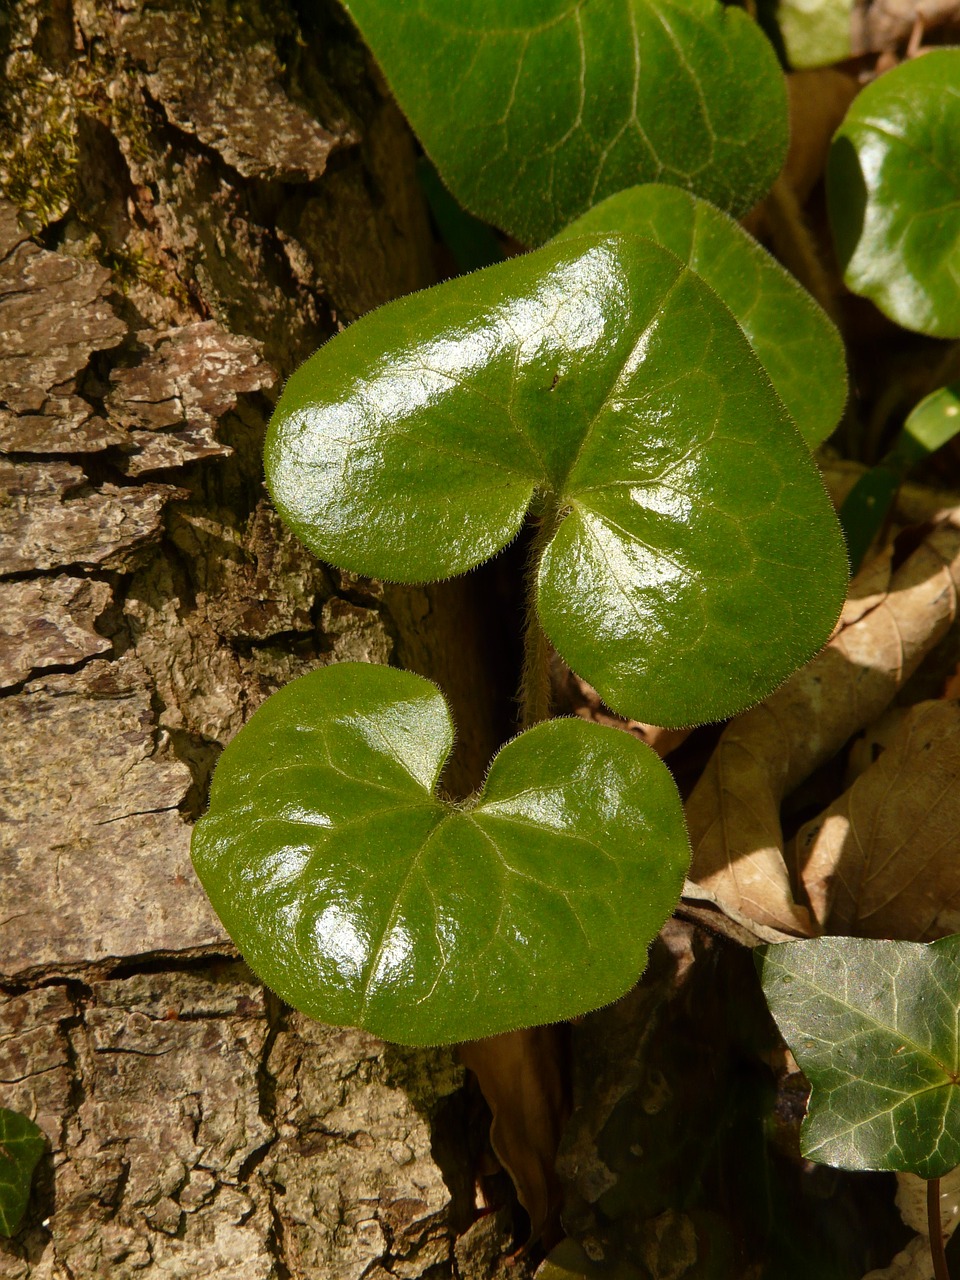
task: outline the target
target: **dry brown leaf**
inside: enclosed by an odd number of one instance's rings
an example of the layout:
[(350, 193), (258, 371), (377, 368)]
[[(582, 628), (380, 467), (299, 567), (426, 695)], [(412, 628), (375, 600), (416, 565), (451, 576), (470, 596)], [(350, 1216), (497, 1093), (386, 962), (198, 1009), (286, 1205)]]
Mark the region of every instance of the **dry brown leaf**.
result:
[(960, 930), (960, 860), (956, 855), (960, 831), (960, 702), (933, 701), (918, 704), (905, 714), (893, 742), (876, 761), (832, 806), (798, 833), (796, 847), (800, 876), (818, 927), (836, 934), (927, 941)]
[(890, 53), (899, 50), (909, 39), (919, 23), (923, 35), (935, 30), (939, 32), (938, 42), (951, 43), (950, 37), (960, 31), (960, 4), (955, 0), (859, 0), (852, 13), (850, 27), (852, 57), (870, 53)]
[(848, 789), (864, 774), (895, 741), (900, 731), (904, 717), (909, 713), (910, 707), (893, 705), (851, 742), (847, 757), (843, 788)]
[(495, 1154), (512, 1179), (520, 1201), (531, 1220), (531, 1241), (544, 1236), (547, 1247), (555, 1242), (561, 1204), (561, 1185), (554, 1165), (560, 1140), (569, 1112), (568, 1096), (564, 1081), (562, 1028), (555, 1026), (543, 1026), (514, 1031), (460, 1045), (460, 1055), (465, 1066), (475, 1073), (492, 1114), (490, 1137)]
[(861, 86), (856, 75), (833, 67), (792, 71), (787, 77), (790, 124), (790, 142), (784, 173), (800, 204), (804, 204), (823, 175), (831, 140)]
[(813, 932), (809, 912), (795, 903), (784, 855), (779, 810), (783, 798), (814, 770), (837, 753), (850, 736), (877, 717), (956, 618), (960, 580), (960, 508), (953, 511), (888, 581), (889, 561), (883, 558), (868, 565), (853, 584), (837, 630), (826, 648), (761, 705), (730, 722), (685, 808), (694, 852), (691, 876), (736, 910), (765, 925), (800, 935)]
[(724, 937), (750, 948), (770, 943), (779, 943), (793, 940), (793, 935), (761, 924), (737, 911), (706, 889), (686, 879), (680, 900), (675, 909), (674, 915), (682, 920), (698, 925), (707, 932)]
[[(778, 182), (786, 185), (799, 205), (803, 205), (823, 174), (831, 139), (860, 87), (856, 75), (830, 67), (791, 72), (786, 76), (790, 125), (790, 142), (786, 160)], [(743, 220), (743, 225), (753, 235), (765, 240), (772, 238), (769, 197), (757, 205)]]

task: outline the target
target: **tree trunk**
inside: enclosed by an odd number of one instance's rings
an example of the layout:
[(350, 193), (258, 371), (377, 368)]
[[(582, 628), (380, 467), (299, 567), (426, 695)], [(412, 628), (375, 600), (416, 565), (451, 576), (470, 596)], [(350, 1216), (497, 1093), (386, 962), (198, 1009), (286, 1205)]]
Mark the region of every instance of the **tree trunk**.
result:
[(473, 788), (503, 732), (503, 681), (480, 626), (491, 608), (482, 575), (435, 587), (404, 590), (339, 574), (315, 561), (281, 526), (262, 491), (260, 449), (270, 406), (289, 371), (345, 321), (433, 279), (433, 250), (409, 134), (342, 13), (323, 4), (214, 0), (11, 0), (0, 28), (0, 402), (0, 755), (3, 785), (0, 898), (0, 1104), (33, 1115), (50, 1139), (23, 1230), (0, 1246), (0, 1274), (10, 1280), (139, 1276), (268, 1278), (483, 1277), (498, 1275), (510, 1232), (502, 1214), (475, 1222), (460, 1072), (452, 1052), (399, 1050), (358, 1031), (324, 1028), (280, 1006), (239, 961), (190, 869), (189, 840), (218, 752), (268, 693), (315, 665), (346, 659), (399, 663), (435, 677), (449, 696), (462, 732), (447, 783), (459, 793)]

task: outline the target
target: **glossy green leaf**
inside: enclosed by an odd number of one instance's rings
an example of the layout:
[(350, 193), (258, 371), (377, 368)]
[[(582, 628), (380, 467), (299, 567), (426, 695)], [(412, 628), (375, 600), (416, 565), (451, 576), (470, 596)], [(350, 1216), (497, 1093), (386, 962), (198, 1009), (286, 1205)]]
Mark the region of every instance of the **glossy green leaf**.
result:
[(767, 39), (743, 11), (708, 0), (609, 0), (602, 4), (555, 0), (348, 0), (345, 4), (377, 58), (401, 106), (450, 189), (467, 209), (530, 244), (540, 243), (600, 199), (638, 181), (664, 181), (692, 190), (737, 215), (747, 211), (772, 185), (786, 154), (788, 131), (784, 80)]
[(633, 234), (653, 240), (682, 259), (728, 306), (808, 445), (815, 447), (833, 431), (843, 410), (847, 394), (846, 363), (842, 339), (827, 315), (787, 271), (730, 217), (698, 197), (659, 183), (625, 189), (591, 209), (556, 238), (567, 239), (586, 234)]
[(801, 1134), (801, 1149), (809, 1159), (843, 1168), (906, 1171), (928, 1179), (940, 1177), (960, 1165), (960, 934), (930, 944), (833, 937), (761, 947), (757, 952), (764, 993), (780, 1030), (813, 1088)]
[(445, 187), (433, 165), (422, 156), (418, 164), (418, 176), (431, 214), (441, 239), (451, 254), (458, 273), (469, 272), (503, 260), (505, 253), (497, 235), (491, 227), (464, 210)]
[(906, 328), (941, 337), (960, 336), (960, 49), (936, 49), (892, 69), (862, 91), (853, 103), (831, 146), (827, 177), (830, 218), (845, 281), (854, 292), (867, 296), (889, 317)]
[(33, 1172), (44, 1149), (46, 1140), (38, 1126), (25, 1115), (0, 1107), (0, 1235), (10, 1237), (17, 1230), (27, 1206)]
[(634, 983), (645, 966), (647, 947), (678, 900), (689, 853), (679, 797), (667, 768), (649, 748), (626, 735), (572, 718), (542, 723), (501, 749), (477, 798), (458, 807), (436, 796), (436, 783), (454, 739), (448, 709), (439, 691), (420, 676), (370, 664), (340, 664), (301, 677), (268, 699), (224, 752), (214, 777), (209, 813), (195, 826), (192, 853), (197, 872), (228, 931), (264, 982), (295, 1007), (328, 1023), (358, 1026), (401, 1044), (433, 1044), (465, 1040), (569, 1017), (615, 999)]
[(827, 639), (846, 593), (846, 561), (840, 530), (808, 451), (730, 311), (710, 288), (673, 254), (641, 238), (584, 238), (556, 244), (395, 302), (363, 318), (316, 353), (288, 381), (267, 434), (267, 485), (283, 518), (315, 553), (344, 569), (400, 581), (432, 580), (463, 572), (498, 552), (516, 535), (531, 504), (560, 523), (540, 565), (536, 608), (557, 651), (620, 713), (659, 725), (682, 725), (723, 717), (763, 698)]

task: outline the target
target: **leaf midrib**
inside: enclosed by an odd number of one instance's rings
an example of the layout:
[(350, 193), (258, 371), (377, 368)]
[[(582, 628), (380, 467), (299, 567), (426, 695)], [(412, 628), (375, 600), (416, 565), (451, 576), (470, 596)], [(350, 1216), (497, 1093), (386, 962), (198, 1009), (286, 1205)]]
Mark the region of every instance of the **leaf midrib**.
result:
[[(807, 977), (802, 977), (802, 981), (812, 991), (853, 1014), (877, 1030), (905, 1042), (910, 1045), (923, 1057), (944, 1073), (944, 1086), (956, 1083), (952, 1078), (960, 1069), (956, 1065), (952, 1070), (933, 1055), (932, 1051), (919, 1044), (909, 1036), (900, 1032), (899, 1028), (890, 1027), (867, 1014), (860, 1008), (838, 997), (835, 992), (824, 989)], [(792, 978), (796, 976), (780, 964), (780, 972)], [(958, 1046), (954, 1044), (955, 1059)]]
[(574, 456), (566, 467), (562, 480), (555, 495), (558, 501), (562, 504), (575, 498), (580, 491), (572, 491), (569, 484), (570, 478), (591, 439), (599, 421), (604, 415), (623, 378), (627, 364), (631, 361), (639, 347), (662, 320), (669, 300), (687, 275), (693, 275), (692, 269), (672, 252), (657, 245), (667, 257), (674, 259), (679, 269), (672, 283), (660, 299), (652, 316), (633, 342), (618, 366), (602, 400), (587, 423)]
[(415, 872), (419, 869), (425, 851), (438, 834), (452, 819), (462, 816), (460, 811), (441, 805), (439, 801), (433, 800), (437, 807), (437, 821), (427, 834), (412, 857), (401, 884), (396, 892), (388, 919), (381, 933), (380, 941), (368, 964), (363, 980), (363, 992), (358, 1020), (360, 1025), (364, 1025), (372, 996), (371, 985), (385, 948), (387, 940), (391, 935), (399, 915), (408, 885)]

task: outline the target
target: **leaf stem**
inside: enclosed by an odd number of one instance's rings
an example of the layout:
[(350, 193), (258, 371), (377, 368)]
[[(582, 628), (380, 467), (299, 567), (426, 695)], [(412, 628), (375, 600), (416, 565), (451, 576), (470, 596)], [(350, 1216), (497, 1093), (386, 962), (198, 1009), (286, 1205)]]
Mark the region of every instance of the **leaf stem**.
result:
[(813, 296), (828, 315), (836, 322), (838, 317), (835, 293), (829, 276), (820, 258), (816, 243), (804, 219), (804, 215), (796, 196), (786, 179), (782, 175), (776, 181), (767, 198), (765, 206), (774, 250), (785, 266)]
[(946, 1258), (940, 1211), (940, 1178), (927, 1180), (927, 1221), (931, 1255), (935, 1280), (950, 1280)]
[(560, 523), (559, 511), (552, 505), (539, 519), (530, 548), (525, 581), (526, 588), (523, 668), (518, 699), (520, 704), (520, 728), (525, 729), (550, 718), (552, 699), (551, 676), (551, 645), (542, 628), (536, 608), (539, 569), (544, 552)]

